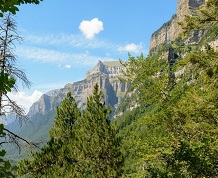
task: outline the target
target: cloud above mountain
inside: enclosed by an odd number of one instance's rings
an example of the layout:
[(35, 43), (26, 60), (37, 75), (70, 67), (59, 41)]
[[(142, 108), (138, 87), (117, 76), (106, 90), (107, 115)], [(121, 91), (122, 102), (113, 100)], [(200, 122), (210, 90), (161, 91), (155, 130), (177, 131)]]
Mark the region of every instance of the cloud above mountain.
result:
[(129, 44), (124, 45), (126, 46), (120, 46), (118, 49), (118, 51), (132, 52), (137, 53), (141, 52), (143, 48), (143, 47), (142, 43), (137, 44), (133, 43), (129, 43)]
[(22, 107), (28, 112), (28, 111), (30, 107), (34, 102), (38, 101), (40, 97), (41, 97), (43, 93), (37, 90), (35, 90), (31, 95), (27, 95), (25, 92), (21, 92), (11, 93), (8, 94), (11, 100), (15, 101), (16, 103)]
[(80, 31), (81, 31), (86, 38), (91, 40), (92, 39), (93, 39), (95, 35), (100, 33), (103, 29), (104, 31), (103, 22), (101, 21), (97, 18), (93, 18), (93, 19), (89, 21), (85, 20), (82, 21), (79, 26)]
[(95, 56), (85, 52), (81, 53), (75, 53), (65, 52), (47, 49), (43, 48), (36, 47), (22, 46), (21, 46), (16, 49), (16, 52), (20, 58), (28, 59), (32, 60), (39, 61), (46, 63), (55, 63), (64, 65), (64, 67), (68, 69), (72, 67), (73, 65), (82, 66), (92, 66), (96, 64), (99, 60), (106, 61), (112, 61), (116, 60), (116, 59), (108, 57)]
[[(25, 35), (25, 44), (17, 46), (15, 52), (17, 56), (21, 59), (37, 62), (58, 64), (62, 69), (71, 69), (76, 66), (79, 67), (90, 66), (94, 66), (99, 60), (104, 61), (114, 61), (126, 57), (127, 52), (138, 54), (140, 53), (147, 54), (147, 51), (144, 46), (142, 42), (136, 43), (118, 43), (111, 41), (107, 39), (103, 39), (95, 38), (91, 40), (87, 39), (86, 37), (79, 34), (60, 33), (42, 34), (33, 34), (27, 32)], [(92, 35), (95, 35), (100, 30), (93, 30)], [(96, 21), (100, 22), (96, 17), (95, 19), (87, 22)], [(103, 29), (103, 22), (102, 27)]]
[(71, 65), (70, 64), (66, 64), (65, 67), (65, 68), (70, 69), (71, 67)]

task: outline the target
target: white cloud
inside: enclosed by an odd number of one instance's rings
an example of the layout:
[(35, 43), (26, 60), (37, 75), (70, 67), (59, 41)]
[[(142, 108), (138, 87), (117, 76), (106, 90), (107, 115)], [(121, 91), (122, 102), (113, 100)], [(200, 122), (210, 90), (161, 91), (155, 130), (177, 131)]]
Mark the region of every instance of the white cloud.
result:
[(15, 101), (16, 101), (17, 104), (22, 106), (22, 108), (23, 106), (25, 110), (28, 111), (30, 107), (34, 102), (38, 101), (38, 100), (42, 95), (43, 93), (37, 90), (35, 90), (31, 95), (27, 95), (25, 92), (21, 92), (11, 93), (8, 94), (11, 99)]
[(70, 66), (72, 65), (68, 64), (64, 66), (66, 67), (64, 68), (70, 69), (72, 67)]
[(44, 62), (51, 62), (56, 63), (59, 65), (61, 64), (65, 66), (68, 65), (69, 68), (69, 65), (74, 66), (72, 65), (88, 66), (86, 65), (90, 66), (95, 65), (99, 60), (104, 61), (112, 61), (117, 60), (109, 57), (103, 57), (93, 56), (90, 54), (86, 52), (82, 53), (66, 53), (58, 51), (35, 47), (23, 46), (21, 46), (16, 49), (16, 53), (19, 57), (20, 58), (29, 59)]
[(101, 31), (104, 30), (103, 23), (102, 21), (98, 20), (98, 18), (94, 18), (90, 21), (87, 21), (83, 20), (80, 24), (79, 28), (80, 30), (87, 39), (93, 39), (93, 37)]
[(46, 62), (47, 61), (54, 62), (60, 60), (66, 59), (70, 57), (69, 56), (68, 54), (58, 52), (54, 50), (50, 50), (43, 48), (33, 47), (23, 46), (19, 46), (16, 50), (17, 55), (20, 57), (28, 58), (29, 59), (33, 59)]
[(118, 51), (122, 51), (131, 52), (137, 53), (142, 52), (143, 47), (142, 43), (139, 43), (138, 45), (134, 43), (129, 43), (131, 44), (127, 44), (124, 46), (120, 46), (118, 49)]
[(97, 39), (89, 40), (85, 38), (81, 35), (68, 34), (64, 33), (59, 33), (61, 34), (39, 34), (41, 35), (27, 34), (25, 36), (25, 42), (32, 44), (43, 45), (63, 46), (69, 46), (79, 48), (86, 48), (90, 49), (103, 48), (110, 48), (114, 47), (114, 45), (107, 41)]

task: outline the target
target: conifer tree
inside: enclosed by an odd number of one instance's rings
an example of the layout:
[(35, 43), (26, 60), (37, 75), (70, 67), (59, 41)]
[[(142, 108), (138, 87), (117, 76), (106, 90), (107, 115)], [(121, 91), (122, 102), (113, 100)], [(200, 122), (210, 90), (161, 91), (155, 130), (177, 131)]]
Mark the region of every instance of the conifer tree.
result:
[(85, 111), (83, 111), (81, 116), (74, 99), (69, 92), (66, 98), (62, 101), (61, 106), (57, 108), (57, 114), (55, 118), (54, 124), (50, 131), (50, 141), (42, 148), (40, 152), (32, 153), (31, 158), (23, 159), (18, 165), (18, 171), (19, 175), (27, 175), (33, 177), (88, 177), (117, 177), (121, 174), (121, 170), (123, 159), (119, 151), (119, 141), (114, 130), (111, 125), (110, 120), (110, 108), (101, 100), (103, 99), (102, 92), (99, 92), (98, 85), (96, 85), (94, 89), (94, 95), (87, 99), (87, 105)]
[(123, 159), (119, 151), (119, 141), (114, 130), (111, 125), (110, 116), (111, 111), (109, 107), (102, 101), (103, 98), (102, 93), (99, 89), (97, 83), (94, 88), (94, 92), (92, 96), (87, 99), (87, 104), (85, 109), (82, 114), (82, 119), (78, 120), (78, 131), (76, 132), (77, 136), (77, 147), (80, 151), (78, 157), (78, 177), (93, 177), (97, 178), (108, 177), (117, 177), (121, 174), (121, 170)]
[(80, 112), (78, 109), (74, 99), (71, 95), (71, 93), (68, 93), (65, 99), (61, 103), (60, 107), (57, 107), (57, 114), (55, 118), (54, 124), (50, 132), (50, 141), (42, 148), (40, 152), (31, 154), (31, 159), (27, 158), (18, 163), (18, 168), (19, 166), (18, 172), (21, 176), (26, 174), (35, 177), (60, 177), (67, 174), (66, 169), (69, 171), (71, 166), (74, 164), (74, 158), (72, 158), (73, 153), (74, 137), (74, 126), (76, 121), (80, 116)]

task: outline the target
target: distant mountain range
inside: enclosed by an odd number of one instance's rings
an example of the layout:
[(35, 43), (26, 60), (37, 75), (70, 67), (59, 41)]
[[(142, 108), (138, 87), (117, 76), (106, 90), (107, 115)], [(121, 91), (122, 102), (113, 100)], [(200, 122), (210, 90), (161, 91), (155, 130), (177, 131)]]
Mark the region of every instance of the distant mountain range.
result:
[[(93, 93), (94, 86), (97, 82), (104, 95), (104, 99), (107, 104), (111, 106), (113, 112), (114, 111), (129, 88), (129, 84), (121, 82), (117, 77), (122, 77), (123, 75), (121, 71), (125, 69), (119, 61), (105, 62), (99, 61), (97, 65), (94, 68), (87, 72), (85, 79), (71, 84), (71, 83), (66, 84), (63, 88), (49, 91), (41, 96), (40, 99), (31, 106), (28, 113), (29, 119), (26, 124), (23, 124), (21, 128), (18, 123), (19, 122), (14, 122), (6, 126), (8, 128), (13, 131), (17, 134), (30, 141), (44, 143), (49, 139), (49, 131), (54, 121), (56, 111), (56, 107), (60, 105), (61, 102), (68, 92), (71, 92), (74, 97), (79, 108), (81, 109), (85, 108), (86, 103), (86, 99)], [(7, 154), (14, 160), (24, 157), (28, 151), (23, 151), (19, 156), (18, 151), (14, 151), (13, 147), (8, 149)]]

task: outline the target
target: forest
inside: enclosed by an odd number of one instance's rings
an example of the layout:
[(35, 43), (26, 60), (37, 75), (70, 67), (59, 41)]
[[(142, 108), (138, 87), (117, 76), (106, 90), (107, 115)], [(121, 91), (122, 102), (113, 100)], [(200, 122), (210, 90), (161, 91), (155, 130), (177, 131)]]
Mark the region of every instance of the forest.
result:
[[(155, 51), (147, 56), (142, 55), (135, 57), (130, 54), (127, 62), (120, 61), (125, 68), (124, 77), (118, 78), (123, 82), (130, 82), (131, 86), (114, 114), (123, 112), (123, 114), (111, 120), (111, 108), (103, 100), (104, 96), (98, 85), (95, 85), (93, 94), (88, 99), (84, 110), (80, 111), (70, 91), (57, 108), (53, 126), (49, 132), (49, 140), (38, 152), (32, 151), (29, 157), (19, 161), (16, 165), (4, 158), (6, 150), (0, 150), (0, 177), (92, 177), (96, 178), (107, 177), (119, 177), (178, 178), (189, 178), (218, 177), (218, 52), (208, 43), (218, 38), (218, 0), (208, 0), (206, 4), (197, 9), (195, 16), (186, 16), (185, 21), (180, 23), (184, 31), (175, 41), (158, 46)], [(14, 57), (10, 50), (10, 43), (20, 38), (13, 32), (15, 38), (1, 38), (0, 77), (0, 103), (1, 115), (8, 111), (5, 107), (3, 100), (7, 98), (12, 112), (16, 113), (19, 119), (25, 119), (22, 109), (6, 96), (16, 85), (16, 80), (21, 79), (27, 87), (29, 83), (24, 72), (14, 66)], [(21, 0), (6, 3), (0, 7), (1, 15), (6, 18), (6, 25), (13, 31), (15, 28), (6, 13), (15, 14), (18, 6), (24, 3), (40, 3), (39, 1), (29, 0)], [(0, 124), (0, 137), (10, 136), (11, 140), (16, 143), (16, 139), (22, 139), (33, 147), (38, 145), (30, 142), (12, 133)], [(187, 39), (196, 31), (205, 31), (198, 44), (186, 44)], [(137, 103), (137, 107), (132, 110), (128, 110), (129, 103)], [(164, 53), (168, 53), (168, 58), (164, 59)]]

